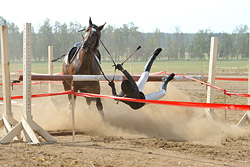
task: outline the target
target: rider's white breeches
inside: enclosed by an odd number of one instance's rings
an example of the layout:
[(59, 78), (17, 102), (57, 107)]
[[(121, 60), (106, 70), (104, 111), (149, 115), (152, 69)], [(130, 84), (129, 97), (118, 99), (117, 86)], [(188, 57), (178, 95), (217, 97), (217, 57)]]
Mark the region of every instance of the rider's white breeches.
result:
[[(144, 87), (147, 81), (149, 76), (149, 72), (148, 71), (144, 71), (146, 72), (143, 72), (137, 83), (137, 85), (139, 89), (139, 91), (143, 92)], [(145, 95), (145, 99), (148, 100), (157, 100), (163, 97), (164, 95), (165, 97), (166, 91), (164, 89), (160, 89), (162, 90), (156, 92)]]
[(166, 92), (164, 89), (161, 89), (160, 91), (148, 94), (145, 95), (145, 99), (148, 100), (157, 100), (165, 96)]
[(148, 71), (144, 71), (146, 72), (143, 72), (137, 83), (137, 85), (139, 89), (139, 91), (143, 92), (144, 87), (147, 81), (149, 76), (149, 72)]

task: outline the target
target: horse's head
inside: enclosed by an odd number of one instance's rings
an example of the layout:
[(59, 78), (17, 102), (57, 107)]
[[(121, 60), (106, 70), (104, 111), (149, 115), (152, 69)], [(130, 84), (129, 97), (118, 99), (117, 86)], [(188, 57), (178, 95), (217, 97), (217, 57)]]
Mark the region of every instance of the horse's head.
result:
[(83, 49), (88, 49), (86, 50), (92, 49), (96, 47), (98, 47), (99, 43), (99, 40), (101, 36), (101, 31), (106, 23), (104, 23), (104, 24), (100, 26), (96, 26), (96, 25), (92, 23), (91, 18), (89, 20), (89, 26), (85, 29), (85, 33), (83, 41), (83, 46), (82, 44)]

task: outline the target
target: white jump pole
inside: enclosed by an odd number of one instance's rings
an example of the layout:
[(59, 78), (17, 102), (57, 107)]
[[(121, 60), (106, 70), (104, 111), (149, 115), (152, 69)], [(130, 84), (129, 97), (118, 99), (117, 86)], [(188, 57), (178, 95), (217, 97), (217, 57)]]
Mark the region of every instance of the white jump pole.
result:
[[(207, 83), (211, 85), (213, 85), (215, 84), (215, 80), (216, 64), (217, 54), (218, 42), (218, 38), (216, 37), (212, 37), (211, 39), (210, 52), (209, 69), (208, 79)], [(214, 89), (210, 87), (207, 87), (207, 103), (213, 103), (214, 101)], [(217, 119), (217, 115), (214, 113), (213, 109), (208, 108), (208, 109), (205, 110), (205, 114), (206, 118), (211, 119)]]
[(0, 27), (1, 35), (0, 33), (1, 41), (1, 50), (2, 68), (2, 72), (3, 92), (3, 106), (4, 114), (3, 114), (1, 119), (0, 120), (0, 128), (4, 126), (7, 133), (11, 130), (13, 126), (14, 126), (18, 123), (17, 121), (13, 119), (13, 114), (11, 108), (11, 99), (10, 80), (10, 69), (9, 54), (8, 35), (8, 26), (2, 25)]
[(16, 136), (22, 131), (24, 135), (23, 141), (30, 142), (33, 144), (40, 144), (40, 140), (38, 139), (38, 135), (39, 135), (48, 142), (56, 142), (56, 141), (51, 135), (32, 120), (31, 109), (31, 25), (30, 23), (26, 23), (25, 25), (24, 23), (23, 40), (23, 74), (24, 72), (23, 81), (24, 81), (23, 88), (23, 107), (24, 111), (21, 121), (12, 129), (7, 134), (7, 135), (2, 138), (0, 142), (1, 143), (5, 144), (11, 142), (15, 136)]
[[(126, 76), (118, 75), (105, 75), (105, 79), (103, 75), (52, 75), (32, 75), (31, 78), (32, 80), (43, 81), (85, 81), (107, 81), (106, 79), (117, 81), (122, 81), (128, 78), (124, 77)], [(175, 76), (173, 80), (174, 81), (194, 81), (189, 78), (195, 79), (206, 82), (207, 81), (207, 77), (198, 75), (188, 75), (186, 76)], [(149, 76), (147, 83), (148, 82), (161, 82), (163, 76), (157, 75), (159, 76)], [(132, 75), (133, 79), (137, 82), (140, 77), (140, 75)], [(19, 78), (20, 81), (22, 81), (24, 76), (20, 75)]]
[[(247, 111), (243, 116), (239, 122), (238, 122), (237, 126), (243, 126), (247, 121), (250, 126), (250, 111)], [(248, 94), (250, 94), (250, 33), (249, 35), (249, 56), (248, 69), (249, 67), (248, 72)], [(248, 105), (250, 105), (250, 98), (248, 98)]]

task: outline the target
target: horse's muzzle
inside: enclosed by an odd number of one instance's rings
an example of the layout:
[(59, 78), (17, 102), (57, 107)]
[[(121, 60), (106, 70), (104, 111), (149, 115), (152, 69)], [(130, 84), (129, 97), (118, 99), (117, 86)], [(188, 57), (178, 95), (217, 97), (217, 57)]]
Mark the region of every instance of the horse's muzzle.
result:
[(89, 42), (90, 41), (86, 42), (83, 42), (82, 47), (84, 50), (92, 48), (95, 44), (95, 41)]

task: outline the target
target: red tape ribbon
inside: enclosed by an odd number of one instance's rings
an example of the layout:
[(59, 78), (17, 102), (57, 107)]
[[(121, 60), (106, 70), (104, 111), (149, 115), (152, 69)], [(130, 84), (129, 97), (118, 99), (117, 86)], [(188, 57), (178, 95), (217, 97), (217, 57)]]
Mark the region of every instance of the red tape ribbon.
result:
[[(250, 95), (248, 94), (235, 93), (231, 93), (227, 91), (224, 89), (214, 86), (202, 81), (198, 80), (194, 78), (179, 74), (175, 74), (181, 76), (182, 76), (189, 79), (200, 83), (211, 87), (218, 90), (225, 92), (223, 93), (229, 96), (233, 95), (236, 96), (246, 97), (250, 97)], [(165, 72), (166, 75), (168, 75), (171, 73), (167, 73)], [(239, 79), (241, 78), (237, 78), (235, 81), (238, 79)], [(220, 78), (221, 80), (223, 79), (221, 78)], [(241, 80), (243, 80), (242, 77)]]
[[(250, 110), (250, 105), (244, 105), (226, 104), (207, 103), (185, 102), (173, 101), (152, 100), (136, 99), (131, 98), (127, 98), (112, 96), (95, 94), (87, 93), (74, 93), (75, 96), (89, 97), (96, 98), (96, 97), (101, 98), (105, 98), (118, 100), (122, 100), (135, 102), (148, 103), (155, 104), (168, 105), (186, 107), (205, 108), (223, 109), (234, 110)], [(34, 98), (39, 97), (44, 97), (60, 95), (72, 94), (73, 92), (73, 90), (68, 90), (70, 91), (67, 91), (59, 93), (53, 93), (41, 94), (33, 95), (30, 97)], [(14, 96), (10, 98), (13, 99), (21, 99), (24, 97), (22, 96)], [(0, 98), (0, 100), (3, 100), (3, 98)]]
[[(41, 94), (31, 95), (32, 98), (42, 97), (55, 96), (59, 95), (72, 94), (73, 92), (73, 90), (68, 90), (70, 91), (67, 91), (59, 93), (53, 93)], [(23, 96), (12, 96), (11, 98), (12, 100), (17, 99), (23, 99)], [(3, 96), (2, 98), (1, 96), (0, 101), (3, 100)]]
[(118, 100), (122, 100), (135, 102), (148, 103), (166, 105), (179, 106), (186, 107), (205, 108), (223, 109), (234, 110), (250, 110), (250, 105), (244, 105), (226, 104), (207, 103), (183, 102), (173, 101), (152, 100), (136, 99), (129, 98), (125, 98), (112, 96), (93, 94), (87, 93), (74, 93), (75, 96), (92, 97), (106, 98)]
[(219, 80), (232, 81), (248, 81), (248, 78), (222, 78), (216, 77), (215, 80)]

